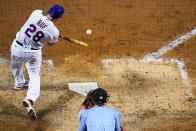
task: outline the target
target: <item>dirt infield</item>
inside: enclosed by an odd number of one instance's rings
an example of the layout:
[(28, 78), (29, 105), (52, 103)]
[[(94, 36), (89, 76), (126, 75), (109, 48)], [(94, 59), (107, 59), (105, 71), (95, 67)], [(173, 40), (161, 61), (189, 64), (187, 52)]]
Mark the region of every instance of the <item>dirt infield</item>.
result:
[[(78, 114), (77, 110), (84, 98), (85, 97), (68, 90), (67, 82), (83, 82), (96, 81), (99, 86), (107, 90), (111, 96), (107, 106), (118, 110), (122, 114), (121, 123), (126, 131), (144, 131), (149, 130), (166, 131), (164, 130), (173, 131), (196, 130), (196, 113), (195, 100), (189, 96), (187, 86), (182, 79), (179, 68), (176, 63), (167, 62), (163, 63), (158, 62), (137, 62), (146, 55), (156, 51), (170, 42), (195, 28), (196, 28), (196, 0), (99, 0), (69, 0), (47, 1), (41, 0), (37, 1), (13, 0), (0, 0), (0, 39), (1, 37), (0, 47), (0, 130), (4, 131), (27, 130), (31, 131), (36, 130), (58, 131), (62, 130), (69, 131), (77, 131), (79, 126)], [(43, 48), (43, 61), (40, 74), (41, 76), (41, 93), (35, 105), (35, 110), (37, 111), (38, 119), (33, 121), (29, 119), (22, 105), (22, 101), (26, 94), (27, 89), (17, 91), (13, 90), (14, 80), (11, 73), (10, 60), (10, 46), (17, 32), (21, 27), (29, 16), (32, 11), (36, 9), (41, 9), (46, 12), (51, 6), (58, 3), (65, 7), (65, 15), (61, 20), (57, 21), (56, 26), (60, 29), (60, 34), (89, 43), (89, 48), (82, 47), (66, 41), (59, 39), (58, 44), (50, 47), (46, 45)], [(194, 36), (159, 58), (172, 58), (184, 60), (186, 70), (188, 74), (192, 94), (196, 97), (196, 52), (196, 37)], [(134, 59), (130, 62), (126, 61), (114, 62), (109, 63), (106, 68), (101, 61), (104, 59), (119, 59), (122, 58)], [(92, 35), (85, 35), (86, 29), (92, 29)], [(24, 68), (25, 75), (28, 80), (28, 74)]]

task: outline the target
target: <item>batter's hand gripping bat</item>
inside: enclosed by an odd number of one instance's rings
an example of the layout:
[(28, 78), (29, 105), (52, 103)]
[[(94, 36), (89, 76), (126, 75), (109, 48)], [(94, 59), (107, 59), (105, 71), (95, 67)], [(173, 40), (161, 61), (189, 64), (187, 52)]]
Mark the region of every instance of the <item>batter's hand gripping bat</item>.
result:
[(87, 43), (77, 40), (70, 38), (69, 38), (59, 35), (60, 38), (64, 39), (69, 41), (80, 45), (83, 46), (87, 47), (89, 45)]

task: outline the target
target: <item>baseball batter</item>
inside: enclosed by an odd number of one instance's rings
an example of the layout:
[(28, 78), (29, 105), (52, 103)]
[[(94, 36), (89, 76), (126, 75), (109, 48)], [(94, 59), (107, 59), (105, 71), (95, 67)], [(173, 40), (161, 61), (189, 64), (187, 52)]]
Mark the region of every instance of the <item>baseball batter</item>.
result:
[[(29, 18), (16, 35), (16, 37), (11, 46), (11, 69), (15, 79), (15, 82), (14, 89), (21, 89), (26, 86), (28, 86), (27, 95), (25, 99), (23, 101), (23, 106), (27, 108), (28, 113), (30, 117), (34, 119), (37, 118), (36, 113), (33, 108), (33, 106), (40, 94), (40, 69), (42, 58), (42, 54), (41, 50), (44, 44), (47, 43), (50, 45), (54, 44), (54, 43), (58, 42), (59, 32), (59, 31), (54, 24), (55, 21), (63, 16), (64, 12), (64, 8), (63, 7), (59, 5), (55, 5), (49, 9), (48, 14), (44, 15), (42, 10), (37, 10), (33, 11)], [(26, 67), (28, 71), (30, 82), (26, 81), (23, 74), (22, 69), (22, 67), (24, 63), (26, 63)]]

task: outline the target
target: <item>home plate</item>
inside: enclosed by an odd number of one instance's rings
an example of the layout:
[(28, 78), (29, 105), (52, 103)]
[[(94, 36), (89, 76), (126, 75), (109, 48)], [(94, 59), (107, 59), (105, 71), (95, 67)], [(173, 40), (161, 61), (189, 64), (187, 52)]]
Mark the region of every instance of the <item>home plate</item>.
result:
[(81, 94), (85, 96), (87, 96), (87, 93), (91, 90), (99, 88), (98, 87), (97, 82), (85, 82), (81, 83), (68, 83), (69, 89), (74, 92)]

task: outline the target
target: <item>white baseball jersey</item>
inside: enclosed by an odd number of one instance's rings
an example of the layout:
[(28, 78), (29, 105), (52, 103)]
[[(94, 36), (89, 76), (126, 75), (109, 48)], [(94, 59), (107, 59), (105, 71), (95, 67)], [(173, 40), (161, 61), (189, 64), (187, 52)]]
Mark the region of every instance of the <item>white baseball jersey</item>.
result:
[(16, 40), (25, 45), (25, 46), (29, 46), (36, 49), (41, 49), (46, 42), (47, 42), (50, 44), (58, 42), (59, 32), (59, 30), (54, 26), (53, 22), (49, 20), (46, 16), (43, 15), (43, 11), (39, 10), (34, 10), (36, 11), (33, 11), (29, 18), (20, 30), (16, 35)]

